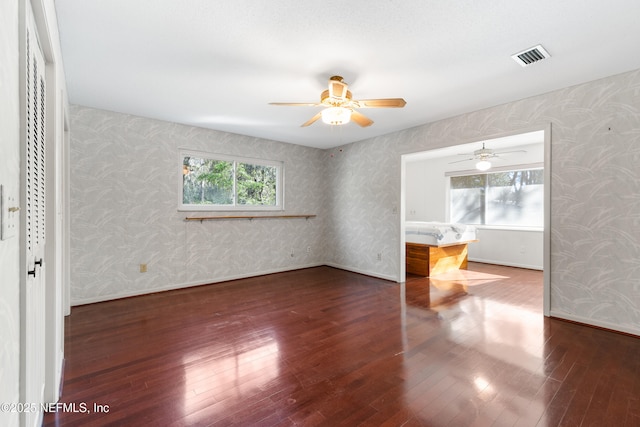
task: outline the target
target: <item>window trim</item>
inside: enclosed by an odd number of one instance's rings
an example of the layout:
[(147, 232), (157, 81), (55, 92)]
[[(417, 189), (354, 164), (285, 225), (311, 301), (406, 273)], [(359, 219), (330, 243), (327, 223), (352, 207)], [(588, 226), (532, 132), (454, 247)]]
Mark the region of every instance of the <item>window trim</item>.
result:
[[(250, 211), (284, 211), (284, 162), (275, 160), (237, 156), (196, 150), (184, 149), (180, 148), (178, 155), (178, 165), (180, 173), (178, 183), (178, 211), (195, 212), (210, 211), (208, 212), (223, 211), (231, 211), (235, 212)], [(232, 205), (205, 205), (183, 204), (183, 161), (185, 156), (201, 158), (211, 160), (228, 161), (236, 163), (244, 163), (263, 166), (271, 166), (276, 168), (276, 204), (272, 206), (260, 205), (237, 205), (236, 177), (234, 172), (234, 186), (233, 197), (234, 201)]]
[(466, 176), (473, 175), (479, 175), (495, 173), (503, 172), (516, 171), (527, 170), (540, 169), (544, 169), (544, 163), (540, 162), (538, 163), (516, 164), (515, 165), (501, 166), (497, 167), (493, 166), (491, 169), (484, 171), (480, 171), (476, 169), (472, 169), (455, 171), (450, 171), (444, 173), (446, 177)]

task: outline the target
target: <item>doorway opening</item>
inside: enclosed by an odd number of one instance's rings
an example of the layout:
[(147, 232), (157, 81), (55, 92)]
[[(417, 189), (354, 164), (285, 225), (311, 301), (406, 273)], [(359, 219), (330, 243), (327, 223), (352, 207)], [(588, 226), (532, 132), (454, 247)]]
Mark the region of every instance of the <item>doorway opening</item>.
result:
[[(458, 209), (451, 202), (450, 176), (536, 168), (540, 168), (543, 176), (543, 200), (541, 226), (498, 226), (483, 224), (475, 225), (478, 233), (478, 242), (468, 244), (468, 260), (484, 263), (543, 270), (543, 314), (548, 317), (550, 310), (550, 163), (550, 143), (551, 129), (548, 127), (501, 135), (454, 146), (403, 155), (401, 163), (401, 195), (400, 282), (405, 282), (407, 277), (406, 264), (406, 221), (420, 221), (449, 223), (462, 216), (452, 210)], [(491, 169), (479, 172), (475, 166), (481, 159), (482, 149), (491, 149)]]

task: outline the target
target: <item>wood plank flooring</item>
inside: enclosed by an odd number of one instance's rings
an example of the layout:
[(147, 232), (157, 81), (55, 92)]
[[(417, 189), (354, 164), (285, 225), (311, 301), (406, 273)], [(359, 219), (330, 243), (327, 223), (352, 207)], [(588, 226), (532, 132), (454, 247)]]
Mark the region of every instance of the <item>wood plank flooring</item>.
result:
[(640, 426), (640, 338), (542, 317), (542, 272), (471, 263), (468, 270), (430, 278), (411, 277), (401, 285), (328, 267), (320, 267), (76, 307), (66, 321), (64, 389), (57, 411), (45, 414), (45, 426), (360, 426)]

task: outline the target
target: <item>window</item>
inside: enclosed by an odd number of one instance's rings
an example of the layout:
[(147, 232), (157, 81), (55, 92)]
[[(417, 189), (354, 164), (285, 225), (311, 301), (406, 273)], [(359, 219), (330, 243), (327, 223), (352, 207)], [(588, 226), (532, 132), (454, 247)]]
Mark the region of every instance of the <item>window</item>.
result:
[(459, 176), (450, 176), (450, 213), (451, 222), (482, 225), (533, 227), (543, 227), (544, 223), (543, 205), (544, 201), (543, 169), (539, 168)]
[(225, 156), (215, 154), (181, 151), (182, 184), (180, 210), (283, 210), (282, 184), (283, 166), (281, 162)]

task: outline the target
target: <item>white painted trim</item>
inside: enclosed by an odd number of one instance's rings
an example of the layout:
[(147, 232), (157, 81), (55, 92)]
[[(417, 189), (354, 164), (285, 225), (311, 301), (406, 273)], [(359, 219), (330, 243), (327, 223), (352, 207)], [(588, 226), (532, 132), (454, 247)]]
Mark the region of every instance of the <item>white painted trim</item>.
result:
[(487, 230), (508, 231), (527, 232), (538, 233), (542, 233), (545, 229), (542, 227), (526, 227), (504, 226), (496, 226), (486, 225), (475, 225), (476, 230)]
[(627, 327), (604, 321), (582, 317), (559, 311), (551, 310), (550, 316), (555, 318), (567, 320), (579, 323), (588, 326), (593, 326), (603, 328), (614, 331), (616, 331), (640, 337), (640, 328)]
[(161, 292), (205, 285), (220, 283), (235, 280), (257, 277), (272, 274), (298, 270), (302, 269), (322, 266), (327, 264), (321, 263), (311, 263), (297, 266), (267, 270), (238, 275), (233, 275), (212, 279), (206, 281), (188, 282), (175, 285), (170, 285), (158, 288), (113, 294), (84, 299), (72, 300), (72, 306), (77, 306), (113, 300), (144, 295)]
[(399, 282), (406, 282), (406, 227), (405, 223), (406, 215), (406, 171), (407, 157), (410, 155), (404, 154), (401, 157), (401, 166), (400, 170), (401, 176), (400, 199), (400, 213), (399, 217), (400, 225), (400, 246), (399, 250), (400, 258), (400, 265), (399, 274), (397, 280)]
[(334, 263), (326, 263), (327, 266), (343, 270), (365, 275), (386, 280), (391, 281), (395, 283), (401, 282), (393, 275), (382, 274), (366, 270), (360, 269), (355, 268)]
[(494, 260), (477, 258), (473, 258), (469, 257), (467, 261), (489, 264), (493, 264), (513, 267), (520, 268), (543, 271), (543, 266), (537, 265), (531, 265), (516, 263), (505, 262), (501, 260)]
[(552, 167), (551, 150), (552, 125), (550, 122), (544, 130), (544, 179), (545, 183), (544, 188), (544, 218), (543, 241), (543, 316), (549, 316), (551, 308), (551, 215), (551, 171)]
[(516, 171), (523, 170), (534, 170), (544, 168), (544, 162), (538, 163), (517, 164), (505, 166), (499, 166), (491, 167), (491, 169), (485, 171), (481, 171), (477, 169), (473, 169), (452, 171), (448, 171), (443, 174), (447, 177), (456, 177), (474, 175), (488, 175), (493, 173), (504, 172)]

